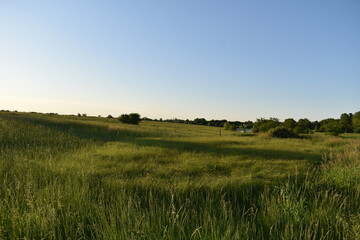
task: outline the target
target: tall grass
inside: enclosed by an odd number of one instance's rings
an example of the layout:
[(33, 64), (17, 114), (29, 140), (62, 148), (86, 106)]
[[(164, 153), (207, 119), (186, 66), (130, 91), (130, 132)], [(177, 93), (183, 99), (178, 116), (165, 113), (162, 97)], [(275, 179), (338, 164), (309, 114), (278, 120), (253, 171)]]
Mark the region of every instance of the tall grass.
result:
[(127, 126), (114, 120), (23, 114), (1, 114), (0, 119), (0, 239), (360, 239), (360, 201), (359, 138), (335, 137), (317, 135), (307, 139), (272, 139), (265, 136), (246, 136), (226, 132), (219, 138), (217, 128), (165, 123), (144, 122), (137, 126)]

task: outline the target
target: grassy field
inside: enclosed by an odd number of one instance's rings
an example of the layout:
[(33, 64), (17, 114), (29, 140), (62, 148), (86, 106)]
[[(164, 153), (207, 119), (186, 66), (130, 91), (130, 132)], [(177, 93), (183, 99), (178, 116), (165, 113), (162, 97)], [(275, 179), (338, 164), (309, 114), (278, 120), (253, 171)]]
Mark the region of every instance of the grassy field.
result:
[(308, 135), (300, 139), (274, 139), (265, 135), (245, 134), (221, 130), (220, 137), (219, 128), (172, 123), (143, 121), (137, 126), (123, 124), (114, 119), (0, 112), (0, 239), (360, 239), (360, 135), (350, 134), (336, 137), (319, 134)]

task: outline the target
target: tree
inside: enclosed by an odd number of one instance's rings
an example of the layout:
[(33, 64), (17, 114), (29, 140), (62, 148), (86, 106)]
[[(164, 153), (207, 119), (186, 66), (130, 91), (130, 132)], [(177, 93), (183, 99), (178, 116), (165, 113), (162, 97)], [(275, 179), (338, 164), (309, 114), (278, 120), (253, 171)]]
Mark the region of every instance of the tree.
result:
[(257, 120), (253, 125), (253, 132), (266, 132), (273, 128), (278, 127), (280, 124), (279, 120), (276, 118), (264, 119), (266, 118), (260, 118), (262, 119), (257, 119)]
[(360, 111), (359, 111), (355, 113), (352, 118), (352, 125), (355, 133), (360, 133)]
[(205, 118), (197, 118), (193, 120), (193, 123), (197, 125), (207, 125), (207, 122)]
[(252, 129), (253, 127), (253, 122), (251, 121), (247, 121), (242, 124), (248, 129)]
[(119, 117), (119, 121), (123, 122), (124, 123), (138, 125), (141, 120), (140, 115), (141, 114), (135, 113), (131, 113), (129, 114), (123, 114)]
[(311, 122), (311, 126), (310, 129), (315, 131), (319, 131), (319, 130), (321, 126), (321, 124), (317, 121), (313, 121), (315, 122)]
[(283, 126), (288, 129), (294, 129), (296, 126), (296, 121), (292, 118), (287, 118), (289, 119), (285, 119), (285, 122), (284, 120)]
[(330, 134), (331, 135), (338, 136), (341, 132), (342, 134), (343, 130), (342, 125), (341, 125), (339, 120), (331, 119), (329, 119), (324, 125), (323, 127), (326, 133)]
[(277, 127), (273, 129), (272, 128), (269, 132), (269, 134), (271, 137), (280, 138), (295, 138), (300, 137), (291, 130), (287, 128), (283, 127)]
[(353, 132), (352, 119), (352, 118), (349, 114), (343, 113), (340, 118), (340, 123), (343, 129), (343, 132), (349, 133)]
[(243, 131), (245, 133), (246, 133), (248, 128), (248, 124), (247, 123), (243, 123), (239, 126)]
[(236, 130), (236, 126), (228, 122), (224, 123), (224, 129), (227, 130), (235, 131)]
[(309, 133), (310, 129), (311, 122), (307, 119), (305, 118), (303, 119), (299, 119), (299, 121), (297, 123), (295, 128), (294, 129), (295, 133), (299, 134), (300, 133)]

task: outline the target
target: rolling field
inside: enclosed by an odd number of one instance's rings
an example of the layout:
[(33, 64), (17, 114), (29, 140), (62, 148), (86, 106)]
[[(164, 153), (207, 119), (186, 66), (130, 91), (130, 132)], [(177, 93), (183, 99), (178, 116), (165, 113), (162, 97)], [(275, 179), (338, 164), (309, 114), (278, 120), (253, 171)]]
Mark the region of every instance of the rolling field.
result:
[(143, 121), (137, 126), (122, 124), (116, 119), (38, 114), (0, 112), (0, 239), (360, 239), (360, 134), (346, 134), (336, 137), (319, 134), (307, 135), (300, 139), (275, 139), (263, 134), (246, 134), (221, 130), (221, 137), (218, 128), (174, 123)]

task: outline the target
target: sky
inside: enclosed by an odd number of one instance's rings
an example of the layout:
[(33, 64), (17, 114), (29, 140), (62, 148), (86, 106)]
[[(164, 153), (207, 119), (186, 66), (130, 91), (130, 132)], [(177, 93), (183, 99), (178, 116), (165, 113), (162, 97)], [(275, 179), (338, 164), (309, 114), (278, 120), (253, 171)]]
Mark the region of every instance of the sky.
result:
[(339, 118), (341, 114), (360, 111), (360, 0), (307, 0), (301, 1), (269, 0), (223, 0), (193, 0), (79, 1), (12, 1), (0, 0), (0, 109), (68, 114), (86, 113), (95, 116), (119, 115), (125, 113), (137, 112), (146, 117), (192, 119), (197, 118), (238, 120), (243, 121), (269, 117), (319, 120), (327, 118)]

